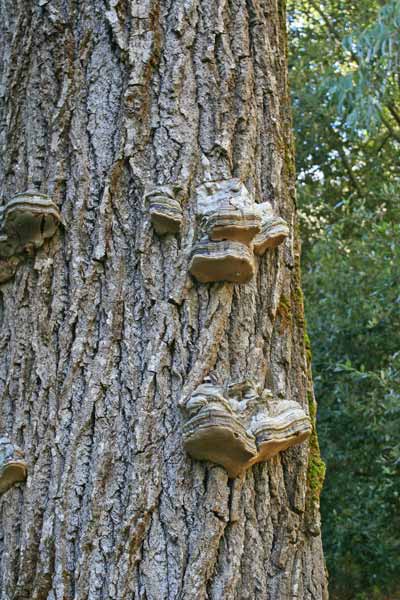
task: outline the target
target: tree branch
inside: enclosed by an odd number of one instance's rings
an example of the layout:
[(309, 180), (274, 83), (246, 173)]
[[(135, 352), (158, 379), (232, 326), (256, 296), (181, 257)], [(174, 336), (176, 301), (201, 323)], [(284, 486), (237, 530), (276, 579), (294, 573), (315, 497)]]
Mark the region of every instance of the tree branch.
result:
[(384, 124), (392, 138), (399, 142), (400, 142), (400, 133), (393, 129), (393, 128), (391, 124), (384, 116), (381, 110), (379, 113), (382, 123)]
[(400, 126), (400, 115), (394, 105), (395, 104), (389, 103), (388, 105), (388, 109), (399, 126)]

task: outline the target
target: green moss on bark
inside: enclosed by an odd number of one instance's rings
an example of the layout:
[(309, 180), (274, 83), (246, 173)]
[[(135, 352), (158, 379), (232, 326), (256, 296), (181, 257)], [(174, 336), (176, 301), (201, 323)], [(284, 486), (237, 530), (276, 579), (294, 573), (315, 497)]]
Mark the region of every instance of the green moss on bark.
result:
[[(307, 368), (308, 389), (307, 396), (309, 411), (312, 424), (312, 431), (309, 443), (309, 452), (307, 472), (307, 486), (306, 515), (310, 530), (314, 530), (313, 523), (319, 522), (319, 501), (325, 477), (326, 467), (324, 462), (321, 457), (316, 425), (317, 404), (312, 391), (312, 374), (311, 363), (312, 359), (311, 344), (306, 328), (306, 323), (304, 315), (304, 299), (301, 285), (300, 266), (300, 255), (299, 251), (296, 255), (294, 278), (294, 283), (292, 291), (295, 308), (296, 319), (298, 326), (302, 332), (306, 356)], [(315, 533), (320, 529), (317, 526)]]
[(292, 320), (292, 312), (290, 300), (286, 295), (282, 294), (280, 300), (277, 310), (277, 314), (280, 319), (280, 325), (279, 329), (281, 334), (287, 327), (291, 326), (290, 325)]
[(319, 506), (319, 501), (325, 477), (326, 467), (324, 462), (321, 457), (318, 438), (316, 428), (316, 410), (317, 406), (315, 401), (311, 392), (308, 392), (308, 401), (310, 416), (312, 423), (312, 432), (310, 437), (309, 454), (307, 477), (307, 483), (309, 498), (314, 506)]

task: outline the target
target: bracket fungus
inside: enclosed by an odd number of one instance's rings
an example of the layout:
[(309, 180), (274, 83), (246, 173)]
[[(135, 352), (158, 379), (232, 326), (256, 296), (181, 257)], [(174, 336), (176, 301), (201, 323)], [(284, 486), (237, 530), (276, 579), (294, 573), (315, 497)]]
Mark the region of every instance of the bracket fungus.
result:
[(274, 247), (283, 242), (289, 232), (286, 222), (274, 212), (270, 203), (256, 204), (253, 197), (242, 182), (236, 178), (205, 182), (196, 189), (196, 212), (199, 224), (199, 241), (193, 246), (189, 267), (190, 273), (202, 283), (225, 281), (236, 283), (247, 283), (255, 274), (254, 253), (261, 255), (269, 248)]
[(230, 478), (235, 478), (254, 464), (265, 461), (278, 453), (307, 439), (311, 433), (311, 421), (299, 404), (293, 401), (268, 402), (269, 390), (262, 391), (252, 382), (244, 381), (238, 383), (222, 386), (208, 382), (201, 384), (186, 401), (181, 404), (186, 418), (183, 428), (183, 442), (185, 450), (193, 459), (211, 461), (224, 467)]
[(25, 480), (27, 475), (27, 465), (24, 459), (24, 454), (22, 450), (15, 445), (11, 443), (7, 437), (1, 435), (0, 440), (0, 495), (4, 494), (7, 491), (14, 485)]
[(148, 209), (150, 214), (151, 222), (155, 230), (158, 235), (175, 234), (180, 232), (183, 219), (183, 215), (181, 205), (181, 196), (184, 189), (178, 184), (173, 185), (168, 185), (158, 186), (153, 188), (145, 194), (145, 200), (148, 204)]
[(29, 253), (43, 246), (45, 240), (53, 236), (61, 220), (61, 216), (56, 205), (45, 195), (31, 190), (15, 195), (0, 211), (0, 283), (7, 281), (14, 275), (24, 253)]
[(227, 471), (230, 477), (234, 478), (244, 469), (250, 460), (256, 456), (257, 452), (254, 437), (249, 434), (233, 410), (228, 399), (224, 398), (224, 391), (221, 387), (206, 383), (198, 387), (187, 402), (185, 408), (189, 418), (184, 425), (183, 430), (184, 447), (190, 456), (198, 460), (207, 460), (223, 466)]
[(284, 401), (278, 402), (271, 402), (269, 410), (255, 416), (250, 424), (250, 428), (256, 439), (258, 451), (257, 462), (264, 461), (294, 445), (298, 444), (306, 440), (310, 436), (312, 427), (310, 419), (296, 401)]
[(192, 250), (189, 269), (193, 276), (201, 282), (206, 283), (221, 281), (226, 281), (236, 283), (246, 283), (254, 276), (255, 270), (254, 259), (252, 251), (245, 245), (239, 242), (226, 241), (214, 242), (205, 238), (197, 243)]
[(285, 220), (279, 216), (275, 214), (269, 201), (258, 205), (258, 208), (261, 220), (261, 232), (254, 238), (254, 252), (258, 255), (263, 255), (267, 249), (275, 247), (281, 244), (289, 234), (289, 229)]
[(234, 179), (206, 182), (197, 188), (197, 212), (201, 219), (201, 228), (208, 236), (210, 240), (217, 241), (230, 240), (249, 245), (253, 239), (261, 230), (261, 219), (253, 199), (244, 184), (238, 179)]

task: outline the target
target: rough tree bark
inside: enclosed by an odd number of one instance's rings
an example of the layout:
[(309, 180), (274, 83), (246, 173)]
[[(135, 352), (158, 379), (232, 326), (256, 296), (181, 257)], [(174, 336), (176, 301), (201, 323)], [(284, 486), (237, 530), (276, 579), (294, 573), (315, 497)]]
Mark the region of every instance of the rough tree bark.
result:
[[(318, 523), (318, 498), (309, 443), (304, 443), (248, 470), (244, 478), (230, 480), (222, 467), (190, 460), (182, 449), (180, 399), (213, 371), (223, 380), (251, 378), (272, 389), (277, 398), (297, 399), (307, 411), (311, 388), (306, 349), (295, 214), (293, 155), (288, 90), (284, 0), (1, 0), (1, 203), (27, 188), (29, 178), (61, 208), (64, 226), (0, 288), (0, 433), (9, 435), (26, 453), (29, 478), (3, 495), (0, 501), (0, 600), (251, 599), (326, 599), (326, 581)], [(269, 200), (290, 225), (290, 236), (283, 245), (256, 260), (256, 277), (246, 285), (197, 283), (188, 273), (189, 252), (194, 238), (194, 189), (206, 177), (240, 177), (259, 202)], [(189, 191), (181, 236), (157, 237), (150, 225), (143, 197), (147, 185), (184, 181)], [(310, 442), (318, 463), (316, 438)]]

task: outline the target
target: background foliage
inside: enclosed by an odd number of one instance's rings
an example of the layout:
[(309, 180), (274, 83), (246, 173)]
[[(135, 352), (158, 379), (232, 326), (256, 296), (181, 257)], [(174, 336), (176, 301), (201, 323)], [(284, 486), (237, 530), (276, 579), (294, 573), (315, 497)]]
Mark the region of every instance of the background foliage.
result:
[(324, 542), (332, 597), (342, 600), (400, 598), (400, 342), (400, 212), (399, 205), (400, 183), (400, 1), (380, 2), (371, 0), (318, 2), (293, 0), (288, 4), (291, 47), (291, 77), (297, 150), (298, 196), (302, 222), (304, 284), (308, 325), (313, 352), (314, 377), (319, 408), (319, 434), (322, 453), (327, 465), (327, 477), (321, 501)]

